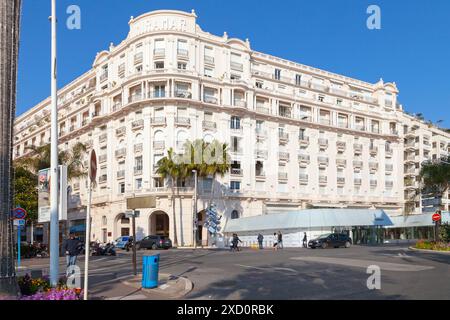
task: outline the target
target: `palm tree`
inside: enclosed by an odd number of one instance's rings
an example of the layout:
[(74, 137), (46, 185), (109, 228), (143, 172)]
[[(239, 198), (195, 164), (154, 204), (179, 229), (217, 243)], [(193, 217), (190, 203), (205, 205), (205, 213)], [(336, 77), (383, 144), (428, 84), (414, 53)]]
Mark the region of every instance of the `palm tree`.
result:
[[(75, 179), (83, 178), (87, 176), (87, 168), (84, 168), (82, 161), (83, 161), (83, 156), (87, 150), (86, 146), (82, 143), (79, 142), (72, 146), (70, 150), (65, 150), (59, 151), (58, 158), (58, 163), (66, 165), (67, 169), (68, 180), (71, 181)], [(50, 168), (51, 144), (40, 146), (32, 146), (25, 148), (32, 151), (31, 152), (30, 156), (16, 160), (16, 166), (22, 166), (35, 173), (44, 169)]]
[(17, 68), (19, 40), (21, 0), (0, 0), (0, 55), (1, 59), (0, 70), (0, 170), (1, 177), (0, 182), (0, 295), (14, 295), (18, 292), (15, 274), (14, 261), (14, 252), (13, 229), (12, 223), (9, 218), (12, 207), (13, 200), (12, 179), (13, 174), (12, 165), (12, 147), (13, 125), (16, 103), (16, 90)]
[(434, 162), (428, 162), (423, 164), (420, 174), (420, 178), (422, 182), (422, 191), (433, 194), (436, 197), (440, 197), (449, 189), (450, 185), (450, 156), (445, 159), (441, 159), (444, 161)]
[(178, 245), (177, 229), (176, 224), (176, 220), (175, 197), (175, 189), (177, 180), (180, 175), (180, 167), (176, 160), (176, 156), (173, 149), (171, 148), (167, 151), (167, 156), (161, 159), (157, 164), (158, 168), (156, 172), (158, 174), (164, 179), (170, 179), (170, 185), (172, 193), (172, 214), (174, 234), (174, 246), (177, 247)]

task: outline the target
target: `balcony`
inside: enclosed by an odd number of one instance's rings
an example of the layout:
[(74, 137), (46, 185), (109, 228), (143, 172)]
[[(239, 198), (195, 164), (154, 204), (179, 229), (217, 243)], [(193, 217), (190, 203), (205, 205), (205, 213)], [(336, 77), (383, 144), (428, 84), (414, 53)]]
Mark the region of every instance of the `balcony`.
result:
[(151, 121), (151, 125), (153, 126), (166, 125), (166, 117), (154, 117), (150, 119)]
[(101, 74), (99, 78), (100, 82), (103, 82), (107, 80), (108, 78), (108, 73), (105, 73)]
[(301, 114), (300, 113), (299, 118), (302, 121), (309, 122), (313, 122), (313, 119), (311, 114)]
[(337, 167), (346, 167), (347, 164), (347, 160), (345, 159), (336, 159), (336, 163)]
[(124, 179), (125, 177), (125, 170), (119, 170), (121, 171), (117, 171), (117, 179)]
[(263, 139), (267, 138), (267, 131), (261, 128), (256, 128), (255, 132), (256, 134), (257, 139)]
[(302, 146), (304, 147), (308, 147), (310, 142), (309, 141), (309, 137), (305, 136), (300, 136), (299, 139), (299, 143), (302, 148)]
[(244, 100), (235, 99), (234, 102), (234, 106), (244, 108), (248, 107), (247, 106), (247, 102)]
[(340, 121), (338, 121), (338, 127), (341, 128), (347, 129), (349, 127), (348, 122)]
[(154, 99), (162, 98), (166, 98), (166, 91), (164, 90), (157, 90), (155, 91), (149, 91), (148, 93), (148, 97)]
[(177, 98), (188, 99), (192, 99), (192, 93), (190, 91), (186, 90), (184, 90), (176, 89), (174, 93), (175, 97)]
[(135, 144), (134, 147), (134, 152), (137, 153), (141, 153), (143, 150), (143, 143), (138, 143), (140, 144)]
[(338, 185), (342, 185), (345, 184), (345, 177), (337, 177), (337, 183)]
[(370, 180), (370, 187), (377, 187), (378, 183), (378, 181), (376, 180)]
[(407, 141), (409, 142), (405, 143), (405, 148), (410, 151), (414, 151), (416, 148), (416, 144), (415, 140), (411, 140), (413, 141)]
[(370, 146), (370, 154), (375, 155), (378, 153), (378, 147), (376, 146)]
[(321, 166), (328, 166), (329, 162), (329, 158), (327, 157), (320, 156), (316, 159), (318, 160), (318, 165)]
[(353, 147), (354, 148), (354, 152), (361, 153), (363, 149), (363, 145), (361, 144), (354, 144)]
[(144, 120), (142, 119), (134, 121), (132, 123), (132, 129), (135, 130), (142, 129), (144, 126)]
[(134, 63), (135, 65), (139, 64), (143, 62), (143, 53), (141, 52), (134, 55)]
[(393, 188), (393, 181), (385, 181), (385, 187), (388, 188)]
[(204, 95), (203, 100), (205, 103), (214, 104), (218, 104), (218, 98), (213, 96), (205, 96)]
[(298, 160), (300, 163), (309, 164), (310, 162), (310, 155), (306, 155), (300, 154), (298, 156)]
[(320, 124), (329, 126), (330, 124), (331, 126), (331, 120), (327, 118), (321, 118), (319, 121)]
[(115, 112), (121, 109), (122, 107), (122, 102), (115, 102), (113, 105), (112, 111)]
[(215, 61), (214, 57), (209, 56), (205, 55), (204, 58), (204, 60), (205, 64), (214, 65)]
[(212, 121), (203, 121), (202, 124), (203, 129), (206, 130), (215, 130), (217, 129), (217, 125), (216, 122)]
[(102, 184), (107, 182), (107, 175), (105, 174), (100, 176), (99, 177), (99, 184)]
[(393, 155), (393, 149), (389, 148), (387, 148), (386, 147), (385, 152), (386, 157), (391, 158)]
[(93, 147), (93, 140), (91, 139), (92, 140), (87, 140), (84, 144), (87, 149), (89, 149)]
[(344, 152), (346, 149), (346, 142), (342, 141), (337, 141), (336, 143), (337, 151), (342, 152)]
[(116, 130), (116, 136), (121, 136), (125, 135), (126, 131), (126, 127), (122, 127), (117, 129)]
[(126, 148), (122, 148), (115, 151), (115, 156), (118, 158), (125, 157), (126, 155)]
[(299, 174), (299, 178), (300, 184), (304, 185), (307, 184), (308, 184), (309, 178), (308, 174), (299, 173), (301, 174)]
[(177, 56), (180, 58), (184, 58), (184, 59), (188, 58), (189, 54), (188, 50), (184, 49), (177, 49)]
[(358, 160), (354, 160), (356, 161), (353, 161), (353, 167), (355, 168), (359, 168), (360, 170), (363, 166), (363, 162)]
[(243, 128), (241, 127), (237, 127), (233, 128), (230, 128), (230, 131), (232, 135), (242, 135), (243, 133)]
[(362, 185), (362, 179), (360, 178), (354, 178), (354, 185)]
[(372, 133), (379, 134), (380, 133), (380, 129), (377, 127), (372, 127), (371, 130)]
[(99, 136), (99, 143), (103, 143), (107, 141), (107, 134), (105, 133)]
[(328, 87), (324, 85), (316, 83), (311, 83), (311, 86), (310, 87), (315, 90), (322, 91), (328, 92), (326, 91), (328, 91)]
[(255, 178), (258, 180), (264, 180), (266, 177), (266, 175), (264, 171), (262, 170), (256, 170), (255, 174)]
[(143, 100), (143, 95), (140, 93), (133, 93), (135, 94), (131, 94), (128, 99), (129, 103), (132, 103), (137, 102)]
[(385, 167), (385, 171), (390, 172), (392, 172), (394, 167), (393, 168), (393, 164), (386, 164)]
[(230, 62), (230, 66), (232, 70), (238, 71), (242, 72), (243, 70), (243, 64), (241, 63), (235, 62), (231, 61), (233, 62)]
[(266, 107), (259, 105), (257, 105), (256, 108), (256, 112), (266, 114), (270, 114), (270, 109)]
[(292, 114), (289, 112), (279, 112), (279, 116), (281, 117), (288, 118), (292, 118)]
[(76, 127), (75, 125), (71, 125), (69, 128), (69, 132), (75, 131)]
[(243, 169), (239, 168), (231, 168), (230, 170), (230, 174), (233, 176), (243, 176)]
[(328, 139), (320, 138), (319, 137), (318, 142), (319, 146), (323, 148), (324, 146), (325, 148), (328, 147)]
[(158, 57), (164, 57), (165, 55), (165, 49), (154, 49), (153, 54), (153, 55), (155, 58)]
[(327, 176), (319, 176), (319, 184), (326, 184), (327, 182)]
[(369, 170), (372, 171), (377, 171), (379, 166), (378, 163), (374, 162), (369, 162)]
[(289, 161), (290, 157), (290, 154), (287, 152), (278, 152), (278, 155), (279, 161)]
[(180, 126), (190, 126), (191, 124), (191, 119), (190, 119), (187, 117), (175, 117), (175, 125)]
[(279, 142), (282, 143), (287, 143), (289, 140), (289, 134), (285, 132), (279, 132)]
[(107, 156), (105, 153), (104, 155), (100, 155), (99, 158), (99, 163), (103, 163), (107, 161)]
[(230, 151), (230, 154), (235, 156), (239, 156), (243, 154), (243, 149), (239, 147), (235, 147), (237, 146), (233, 147), (232, 147)]
[(279, 172), (278, 175), (278, 180), (288, 180), (288, 173), (286, 172)]
[(134, 175), (142, 175), (143, 171), (143, 170), (142, 166), (138, 166), (134, 168)]
[(258, 159), (266, 160), (268, 157), (268, 152), (265, 150), (256, 150), (255, 153), (255, 157)]
[(86, 126), (89, 122), (89, 120), (87, 119), (83, 119), (82, 122), (82, 126)]
[(165, 141), (154, 141), (153, 144), (153, 148), (156, 150), (164, 150), (165, 148)]
[(361, 131), (365, 131), (365, 127), (364, 125), (356, 124), (355, 126), (355, 130)]

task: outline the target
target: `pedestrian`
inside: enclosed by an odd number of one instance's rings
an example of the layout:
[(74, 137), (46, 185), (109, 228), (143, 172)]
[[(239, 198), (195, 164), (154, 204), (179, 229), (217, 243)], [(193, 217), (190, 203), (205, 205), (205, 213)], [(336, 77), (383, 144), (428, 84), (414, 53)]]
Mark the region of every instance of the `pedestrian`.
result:
[(278, 231), (278, 239), (277, 243), (278, 242), (277, 246), (279, 249), (283, 249), (283, 244), (282, 235), (281, 231)]
[(232, 239), (233, 246), (233, 250), (235, 251), (239, 251), (238, 244), (239, 242), (243, 243), (242, 242), (239, 238), (237, 234), (233, 234), (233, 241)]
[(306, 248), (307, 248), (307, 235), (305, 231), (303, 239), (303, 247)]
[(234, 235), (235, 234), (231, 235), (228, 241), (228, 245), (230, 246), (230, 251), (233, 251), (233, 243)]
[[(75, 234), (74, 233), (70, 233), (69, 235), (69, 239), (66, 239), (63, 244), (63, 250), (65, 251), (67, 268), (68, 268), (73, 265), (76, 265), (77, 255), (81, 252), (82, 248), (82, 242), (77, 238), (75, 238)], [(89, 248), (86, 253), (87, 254), (89, 254)]]
[(262, 248), (263, 250), (263, 239), (264, 239), (263, 235), (259, 233), (257, 238), (259, 246), (260, 251)]
[(278, 237), (277, 233), (274, 233), (273, 238), (274, 241), (273, 246), (275, 252), (278, 248), (277, 249), (278, 243)]

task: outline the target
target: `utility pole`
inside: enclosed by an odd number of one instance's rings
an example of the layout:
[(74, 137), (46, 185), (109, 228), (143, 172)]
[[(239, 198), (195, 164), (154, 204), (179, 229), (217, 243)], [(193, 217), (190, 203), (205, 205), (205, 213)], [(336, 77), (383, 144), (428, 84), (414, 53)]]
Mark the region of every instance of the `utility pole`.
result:
[(58, 202), (59, 187), (58, 186), (58, 121), (57, 98), (57, 66), (56, 27), (57, 23), (56, 10), (56, 0), (51, 0), (51, 85), (51, 160), (50, 205), (50, 282), (53, 287), (56, 287), (58, 283), (59, 271), (59, 225)]
[(198, 248), (197, 247), (197, 232), (198, 228), (197, 209), (197, 202), (198, 194), (197, 190), (198, 186), (197, 179), (198, 181), (198, 174), (197, 170), (192, 170), (192, 171), (194, 174), (194, 182), (195, 186), (194, 191), (194, 196), (193, 215), (193, 237), (194, 249)]
[(14, 235), (11, 214), (13, 199), (12, 180), (13, 176), (12, 163), (12, 145), (13, 127), (16, 105), (16, 88), (20, 25), (21, 0), (0, 0), (0, 178), (0, 288), (0, 296), (16, 296), (18, 292), (15, 269)]

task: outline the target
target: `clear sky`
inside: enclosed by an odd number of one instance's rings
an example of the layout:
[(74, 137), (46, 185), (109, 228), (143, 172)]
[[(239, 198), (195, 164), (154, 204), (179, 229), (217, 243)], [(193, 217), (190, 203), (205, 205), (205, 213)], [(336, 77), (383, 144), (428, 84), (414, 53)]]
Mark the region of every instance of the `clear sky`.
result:
[[(430, 121), (444, 120), (443, 126), (450, 128), (450, 0), (276, 0), (99, 0), (58, 0), (58, 14), (59, 88), (90, 69), (97, 52), (108, 49), (110, 41), (117, 44), (127, 37), (129, 18), (153, 10), (162, 9), (195, 10), (198, 16), (198, 23), (204, 31), (219, 35), (226, 31), (230, 37), (249, 38), (253, 49), (294, 61), (370, 82), (377, 82), (381, 77), (385, 81), (396, 82), (400, 92), (399, 99), (409, 113), (421, 113)], [(22, 113), (50, 95), (50, 0), (23, 0), (23, 9), (18, 88), (18, 115)], [(67, 7), (73, 3), (81, 7), (82, 30), (70, 30), (66, 29)], [(381, 30), (370, 30), (366, 27), (367, 7), (376, 3), (381, 9)]]

